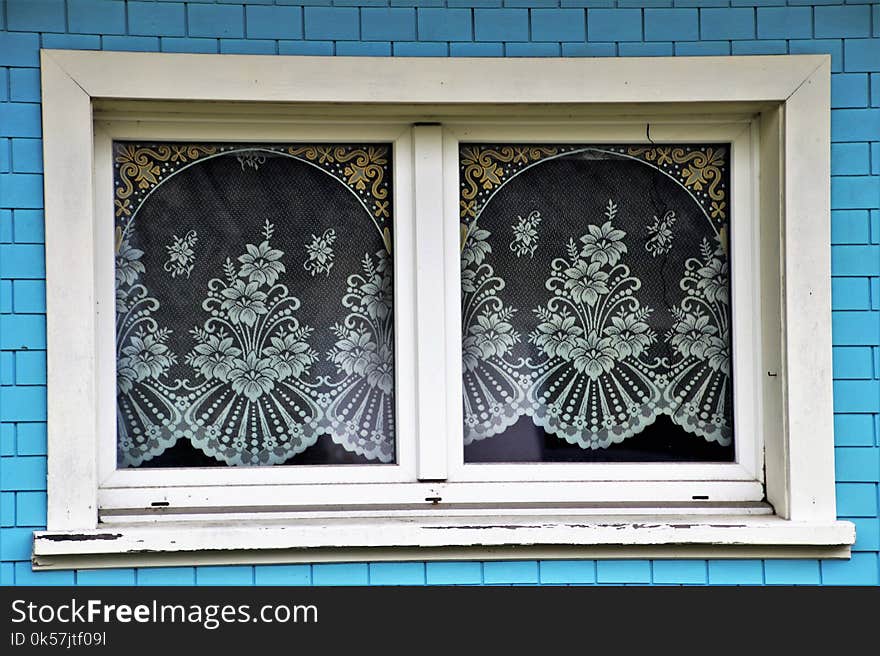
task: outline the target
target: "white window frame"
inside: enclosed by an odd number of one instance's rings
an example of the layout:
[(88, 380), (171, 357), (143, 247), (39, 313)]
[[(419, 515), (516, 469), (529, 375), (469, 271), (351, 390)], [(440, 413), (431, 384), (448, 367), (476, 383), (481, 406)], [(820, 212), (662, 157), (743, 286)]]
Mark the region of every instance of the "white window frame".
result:
[[(34, 567), (98, 567), (176, 562), (207, 563), (390, 559), (549, 557), (848, 556), (854, 526), (836, 519), (833, 462), (829, 225), (830, 66), (828, 56), (547, 60), (501, 60), (280, 57), (42, 51), (46, 232), (49, 442), (47, 531), (35, 532)], [(393, 141), (395, 150), (395, 287), (398, 465), (384, 466), (116, 472), (114, 464), (115, 364), (99, 346), (116, 341), (101, 299), (112, 299), (112, 211), (108, 187), (110, 140), (115, 138), (174, 139), (231, 141)], [(738, 435), (747, 426), (754, 439), (738, 440), (736, 465), (657, 465), (462, 465), (457, 189), (457, 139), (585, 142), (644, 141), (647, 124), (654, 142), (715, 140), (733, 142), (734, 231), (753, 248), (735, 248), (733, 258), (734, 329), (735, 355)], [(747, 330), (757, 315), (760, 332)]]

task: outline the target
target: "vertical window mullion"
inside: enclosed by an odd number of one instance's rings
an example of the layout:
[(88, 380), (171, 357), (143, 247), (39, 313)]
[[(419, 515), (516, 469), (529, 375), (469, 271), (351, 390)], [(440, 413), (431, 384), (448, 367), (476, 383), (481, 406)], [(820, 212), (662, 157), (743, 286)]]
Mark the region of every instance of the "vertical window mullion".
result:
[(445, 480), (447, 476), (447, 435), (449, 431), (447, 412), (447, 395), (450, 394), (446, 352), (447, 315), (446, 297), (447, 271), (445, 266), (442, 128), (438, 125), (416, 125), (413, 129), (413, 179), (414, 195), (415, 255), (417, 374), (417, 479), (422, 480)]

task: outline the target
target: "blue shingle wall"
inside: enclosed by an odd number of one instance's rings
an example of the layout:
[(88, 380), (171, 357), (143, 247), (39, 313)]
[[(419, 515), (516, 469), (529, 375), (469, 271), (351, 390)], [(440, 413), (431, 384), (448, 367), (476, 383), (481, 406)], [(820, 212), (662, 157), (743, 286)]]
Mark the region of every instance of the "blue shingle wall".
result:
[[(39, 584), (258, 584), (321, 585), (359, 584), (878, 584), (880, 447), (880, 48), (880, 4), (867, 0), (320, 0), (232, 0), (195, 2), (115, 0), (0, 0), (0, 584)], [(836, 471), (839, 514), (857, 525), (858, 538), (851, 561), (645, 560), (391, 563), (128, 569), (34, 573), (29, 564), (31, 531), (45, 525), (46, 451), (45, 302), (38, 53), (38, 47), (177, 52), (433, 56), (622, 56), (829, 53), (832, 57), (832, 247)]]

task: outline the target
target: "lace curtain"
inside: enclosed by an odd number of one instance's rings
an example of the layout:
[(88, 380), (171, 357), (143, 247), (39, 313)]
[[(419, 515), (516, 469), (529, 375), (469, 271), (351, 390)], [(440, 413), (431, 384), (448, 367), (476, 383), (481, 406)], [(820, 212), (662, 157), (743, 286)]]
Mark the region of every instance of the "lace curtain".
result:
[(387, 144), (197, 144), (116, 142), (115, 149), (117, 407), (118, 460), (121, 467), (141, 466), (180, 442), (227, 465), (296, 464), (296, 457), (325, 436), (368, 462), (394, 462), (394, 394), (391, 149)]
[(727, 146), (714, 144), (689, 144), (661, 146), (590, 145), (461, 144), (460, 182), (464, 435), (465, 445), (503, 434), (525, 416), (546, 433), (586, 450), (606, 449), (646, 430), (662, 415), (669, 417), (676, 429), (724, 446), (731, 444), (733, 433), (731, 370)]

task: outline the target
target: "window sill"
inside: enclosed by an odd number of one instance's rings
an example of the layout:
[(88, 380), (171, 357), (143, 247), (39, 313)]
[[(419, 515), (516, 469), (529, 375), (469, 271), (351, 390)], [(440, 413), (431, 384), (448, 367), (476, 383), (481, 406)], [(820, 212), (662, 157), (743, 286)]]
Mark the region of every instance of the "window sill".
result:
[(815, 558), (848, 558), (855, 538), (854, 526), (848, 522), (794, 522), (771, 515), (748, 515), (740, 513), (658, 515), (657, 509), (641, 508), (638, 514), (552, 514), (505, 516), (417, 516), (291, 519), (258, 521), (217, 520), (114, 524), (87, 531), (39, 531), (34, 534), (33, 569), (95, 568), (127, 566), (256, 563), (459, 559), (586, 558)]

